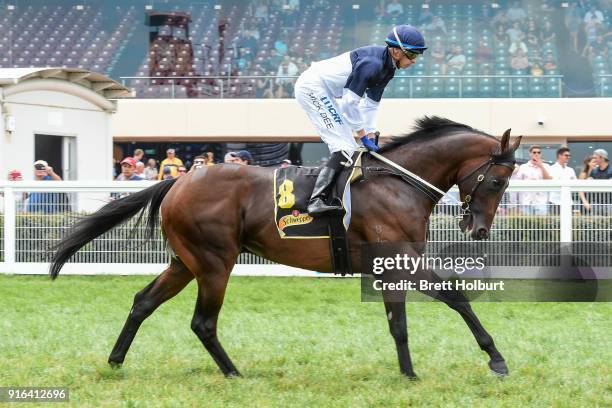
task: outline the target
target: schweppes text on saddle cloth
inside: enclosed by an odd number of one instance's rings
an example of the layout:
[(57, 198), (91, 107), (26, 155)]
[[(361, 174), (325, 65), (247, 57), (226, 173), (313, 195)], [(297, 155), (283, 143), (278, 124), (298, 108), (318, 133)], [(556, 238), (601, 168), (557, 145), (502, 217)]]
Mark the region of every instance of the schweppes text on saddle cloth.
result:
[(279, 219), (278, 224), (278, 229), (282, 231), (287, 227), (298, 225), (304, 225), (309, 223), (313, 221), (313, 217), (306, 213), (302, 213), (298, 210), (294, 210), (291, 214), (283, 216)]

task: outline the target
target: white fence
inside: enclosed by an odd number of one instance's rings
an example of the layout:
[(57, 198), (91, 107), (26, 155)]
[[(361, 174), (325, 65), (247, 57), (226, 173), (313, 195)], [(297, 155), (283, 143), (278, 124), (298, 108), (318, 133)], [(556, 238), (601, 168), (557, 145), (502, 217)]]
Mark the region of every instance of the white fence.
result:
[[(53, 181), (27, 182), (0, 182), (0, 273), (38, 274), (48, 272), (48, 248), (58, 241), (76, 217), (96, 210), (115, 197), (150, 186), (154, 182), (57, 182)], [(513, 181), (504, 196), (491, 231), (490, 242), (538, 242), (542, 243), (561, 242), (612, 244), (612, 181), (591, 180), (567, 181), (542, 180), (538, 181)], [(133, 221), (105, 234), (85, 247), (63, 269), (62, 274), (157, 274), (165, 268), (168, 258), (161, 235), (157, 233), (153, 240), (144, 243), (145, 230), (141, 227), (132, 233)], [(462, 241), (466, 239), (459, 231), (456, 218), (458, 207), (443, 200), (436, 208), (431, 218), (429, 242), (443, 243)], [(242, 254), (234, 270), (234, 274), (289, 276), (318, 276), (322, 274), (276, 264), (251, 254)], [(534, 193), (557, 195), (560, 205), (544, 204), (539, 206), (524, 203), (525, 194)], [(581, 193), (590, 205), (586, 207), (580, 198)], [(457, 194), (455, 189), (449, 194)]]

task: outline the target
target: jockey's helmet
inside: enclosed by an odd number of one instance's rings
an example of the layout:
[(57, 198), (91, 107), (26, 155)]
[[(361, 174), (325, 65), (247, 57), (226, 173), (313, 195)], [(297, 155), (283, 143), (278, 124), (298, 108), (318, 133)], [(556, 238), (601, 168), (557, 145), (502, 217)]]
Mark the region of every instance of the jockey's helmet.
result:
[(410, 25), (400, 25), (393, 27), (392, 31), (388, 34), (385, 40), (386, 44), (392, 47), (400, 48), (403, 52), (409, 51), (416, 54), (422, 54), (427, 49), (423, 35), (419, 31), (418, 29)]

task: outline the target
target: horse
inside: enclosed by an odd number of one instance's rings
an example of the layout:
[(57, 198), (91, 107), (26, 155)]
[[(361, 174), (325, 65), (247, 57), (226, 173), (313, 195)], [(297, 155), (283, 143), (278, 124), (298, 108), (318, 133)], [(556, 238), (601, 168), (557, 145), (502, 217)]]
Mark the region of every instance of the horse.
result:
[[(292, 240), (279, 238), (274, 217), (273, 168), (229, 164), (203, 167), (178, 179), (164, 180), (146, 189), (108, 203), (96, 212), (79, 220), (56, 246), (49, 272), (52, 279), (56, 278), (65, 262), (87, 243), (138, 214), (138, 224), (144, 219), (150, 237), (158, 227), (160, 212), (162, 232), (172, 256), (167, 268), (134, 297), (133, 305), (108, 360), (111, 367), (120, 367), (141, 324), (163, 303), (176, 295), (194, 278), (197, 282), (197, 299), (191, 327), (225, 376), (241, 376), (217, 337), (217, 321), (231, 272), (239, 254), (248, 251), (280, 264), (323, 272), (333, 271), (328, 239)], [(474, 240), (486, 239), (515, 163), (514, 153), (520, 143), (520, 136), (510, 146), (510, 128), (500, 139), (466, 125), (444, 118), (426, 116), (417, 120), (414, 132), (389, 138), (378, 153), (419, 176), (446, 192), (457, 183), (465, 210), (458, 228)], [(362, 244), (381, 242), (423, 242), (427, 241), (428, 221), (436, 202), (413, 185), (408, 184), (398, 177), (376, 176), (352, 185), (352, 219), (348, 232), (350, 256), (356, 272), (372, 273), (360, 270)], [(490, 334), (485, 330), (463, 294), (453, 289), (437, 292), (422, 292), (443, 302), (460, 314), (473, 334), (479, 347), (489, 355), (489, 368), (498, 375), (507, 375), (509, 371)], [(401, 374), (411, 378), (416, 378), (409, 351), (404, 293), (400, 300), (387, 298), (382, 294), (390, 332), (395, 342)], [(365, 155), (362, 160), (362, 168), (382, 165), (375, 158)], [(431, 280), (438, 279), (432, 271), (419, 271)]]

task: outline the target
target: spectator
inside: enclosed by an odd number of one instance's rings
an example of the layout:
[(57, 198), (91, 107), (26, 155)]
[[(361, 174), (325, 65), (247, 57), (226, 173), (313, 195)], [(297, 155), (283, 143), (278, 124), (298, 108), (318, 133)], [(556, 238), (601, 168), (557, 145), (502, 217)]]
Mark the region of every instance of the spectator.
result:
[(267, 63), (265, 66), (265, 68), (267, 72), (272, 71), (276, 72), (278, 68), (283, 60), (283, 56), (279, 55), (279, 54), (276, 49), (270, 49), (270, 54), (267, 59)]
[(180, 166), (178, 167), (177, 178), (179, 178), (183, 176), (187, 173), (187, 170), (185, 166)]
[(491, 62), (493, 53), (492, 48), (488, 47), (485, 41), (481, 39), (479, 42), (478, 47), (475, 52), (475, 60), (477, 65), (479, 65)]
[(510, 22), (520, 22), (526, 19), (527, 18), (527, 14), (524, 9), (520, 6), (520, 2), (518, 1), (514, 1), (506, 13), (506, 16)]
[(294, 83), (296, 79), (290, 76), (297, 76), (298, 72), (297, 66), (293, 63), (288, 55), (285, 55), (283, 61), (279, 67), (278, 66), (277, 77), (275, 83), (278, 87), (277, 93), (276, 97), (280, 98), (287, 97), (291, 96)]
[(520, 23), (519, 22), (515, 22), (511, 25), (513, 26), (507, 30), (506, 33), (511, 43), (512, 43), (524, 40), (525, 35), (521, 29), (520, 27)]
[(139, 149), (135, 149), (134, 152), (133, 158), (138, 162), (142, 162), (144, 165), (145, 160), (144, 159), (144, 153), (143, 149), (137, 148)]
[(298, 73), (304, 72), (308, 67), (305, 63), (303, 57), (299, 56), (294, 59), (294, 62), (298, 70)]
[(161, 177), (163, 180), (172, 179), (174, 178), (171, 171), (171, 167), (169, 166), (165, 166), (160, 174), (161, 174)]
[[(566, 147), (560, 147), (556, 153), (556, 163), (550, 166), (549, 173), (553, 180), (576, 180), (575, 170), (571, 167), (567, 165), (571, 157), (570, 149)], [(559, 192), (551, 192), (549, 195), (549, 199), (550, 203), (557, 206), (561, 204), (561, 196)], [(554, 213), (558, 214), (558, 211)]]
[(287, 159), (285, 159), (281, 162), (280, 166), (281, 168), (285, 168), (291, 166), (292, 163), (291, 160)]
[[(591, 172), (597, 165), (597, 161), (592, 154), (584, 158), (583, 163), (583, 167), (577, 179), (583, 180), (588, 178)], [(579, 193), (579, 197), (583, 205), (582, 208), (582, 212), (589, 212), (591, 209), (590, 201), (591, 199), (591, 195), (589, 192), (588, 194), (581, 191)]]
[(143, 179), (145, 179), (144, 173), (145, 165), (142, 161), (136, 161), (136, 165), (134, 171), (135, 174)]
[(202, 167), (206, 166), (206, 162), (207, 160), (206, 156), (200, 155), (194, 158), (193, 164), (190, 169), (189, 172), (193, 172), (196, 169), (202, 168)]
[(214, 153), (210, 151), (209, 151), (205, 153), (206, 159), (206, 164), (207, 166), (211, 166), (215, 164)]
[[(29, 194), (27, 209), (28, 212), (35, 212), (52, 213), (61, 212), (63, 205), (67, 204), (65, 193), (33, 192)], [(61, 177), (55, 173), (52, 167), (44, 160), (37, 160), (34, 164), (34, 176), (36, 181), (62, 181)]]
[(175, 149), (169, 148), (166, 153), (168, 157), (161, 162), (160, 167), (161, 171), (158, 179), (162, 179), (165, 172), (166, 167), (170, 168), (170, 174), (172, 175), (172, 179), (176, 177), (178, 172), (178, 166), (183, 166), (184, 164), (181, 159), (179, 159), (176, 155)]
[(609, 164), (608, 154), (606, 150), (602, 149), (598, 149), (593, 152), (593, 156), (597, 164), (597, 166), (590, 171), (589, 177), (593, 179), (608, 179), (612, 178), (612, 169)]
[(539, 31), (536, 26), (535, 21), (531, 20), (530, 19), (527, 30), (525, 34), (525, 40), (526, 44), (530, 49), (535, 50), (540, 48), (540, 35)]
[(434, 63), (442, 65), (445, 61), (446, 54), (444, 46), (442, 42), (436, 42), (432, 48), (431, 51), (430, 55), (433, 60)]
[[(597, 162), (597, 166), (592, 169), (590, 173), (590, 178), (597, 180), (607, 180), (612, 178), (612, 168), (609, 164), (608, 154), (606, 150), (602, 149), (598, 149), (593, 152), (593, 156)], [(591, 210), (595, 215), (608, 216), (612, 205), (612, 201), (609, 193), (591, 194), (592, 198), (589, 201), (591, 205)]]
[[(515, 178), (519, 180), (534, 180), (551, 179), (549, 171), (549, 166), (542, 161), (541, 156), (542, 151), (540, 145), (532, 145), (529, 149), (530, 159), (528, 162), (520, 166)], [(524, 213), (532, 215), (546, 215), (547, 211), (548, 194), (545, 192), (524, 192), (519, 194), (519, 202), (523, 209)]]
[(255, 84), (255, 94), (256, 98), (274, 98), (274, 94), (273, 81), (268, 77), (262, 77), (256, 79)]
[(540, 32), (540, 39), (543, 44), (548, 42), (552, 42), (554, 41), (556, 37), (556, 33), (553, 27), (551, 22), (548, 20), (546, 20), (543, 27)]
[(530, 71), (532, 76), (541, 76), (545, 73), (544, 72), (539, 63), (536, 62), (531, 65)]
[(494, 35), (495, 37), (495, 41), (498, 43), (505, 43), (508, 39), (508, 35), (503, 25), (498, 25)]
[(267, 0), (260, 0), (257, 4), (255, 8), (254, 15), (255, 18), (258, 19), (260, 24), (262, 24), (267, 25), (268, 21), (269, 15)]
[(570, 6), (567, 10), (565, 22), (570, 36), (570, 44), (572, 48), (576, 52), (578, 52), (578, 41), (579, 31), (582, 25), (582, 18), (580, 8), (576, 2), (572, 2)]
[(586, 54), (591, 60), (598, 56), (606, 56), (608, 53), (608, 46), (606, 41), (605, 41), (603, 36), (598, 35), (596, 41), (587, 46), (587, 50)]
[(459, 73), (461, 72), (466, 63), (466, 57), (462, 54), (461, 49), (457, 44), (453, 44), (451, 53), (446, 57), (446, 71), (449, 71), (453, 70)]
[(585, 25), (594, 24), (595, 26), (599, 26), (603, 25), (604, 20), (603, 13), (597, 9), (597, 7), (595, 3), (591, 3), (590, 8), (585, 15), (583, 21)]
[(144, 178), (147, 180), (157, 180), (158, 178), (158, 170), (156, 166), (156, 160), (152, 158), (150, 158), (147, 163), (147, 165), (144, 170)]
[(557, 69), (557, 66), (554, 57), (555, 56), (551, 53), (547, 53), (545, 59), (544, 65), (544, 69), (547, 71), (553, 71)]
[(134, 181), (143, 180), (143, 177), (135, 173), (137, 161), (132, 157), (125, 157), (121, 162), (121, 167), (122, 171), (120, 175), (116, 177), (116, 181)]
[(433, 16), (432, 21), (431, 23), (424, 27), (424, 29), (429, 31), (429, 35), (434, 36), (443, 36), (447, 34), (447, 31), (445, 23), (441, 17), (439, 16)]
[(225, 163), (230, 163), (242, 165), (251, 165), (253, 161), (251, 154), (245, 150), (240, 150), (242, 151), (230, 152), (225, 156)]
[(305, 65), (308, 67), (310, 67), (310, 66), (314, 60), (314, 57), (313, 52), (311, 48), (306, 48), (304, 52), (304, 57), (303, 55)]
[(512, 42), (512, 43), (509, 48), (509, 53), (512, 55), (516, 54), (519, 49), (523, 51), (526, 55), (528, 51), (528, 49), (526, 45), (523, 41), (518, 41), (516, 42)]
[(433, 15), (429, 7), (425, 7), (427, 8), (421, 8), (420, 14), (418, 18), (418, 25), (423, 26), (425, 26), (430, 23), (433, 19)]
[(500, 32), (505, 34), (506, 29), (509, 25), (510, 23), (506, 14), (502, 9), (499, 9), (490, 21), (490, 25), (493, 29), (493, 27), (497, 27), (498, 32)]
[(274, 44), (274, 48), (278, 54), (278, 55), (282, 57), (286, 55), (288, 50), (287, 44), (286, 43), (282, 38), (278, 38), (275, 42)]
[(526, 54), (522, 49), (518, 49), (511, 59), (510, 64), (512, 68), (512, 69), (519, 70), (523, 70), (528, 68), (529, 66), (529, 62)]
[(386, 13), (391, 17), (395, 18), (400, 17), (404, 12), (402, 3), (401, 5), (398, 0), (392, 0), (392, 2), (387, 5), (386, 9)]

